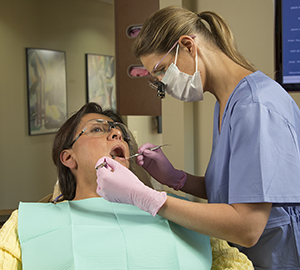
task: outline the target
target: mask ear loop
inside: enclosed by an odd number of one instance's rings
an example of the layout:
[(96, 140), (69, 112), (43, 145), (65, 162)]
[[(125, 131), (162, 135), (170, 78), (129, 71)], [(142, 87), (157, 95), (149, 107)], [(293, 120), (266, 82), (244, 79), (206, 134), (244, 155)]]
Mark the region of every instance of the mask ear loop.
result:
[[(195, 58), (195, 63), (196, 67), (195, 68), (195, 72), (197, 72), (198, 64), (197, 50), (197, 46), (196, 45)], [(177, 61), (179, 47), (179, 43), (176, 48), (176, 51), (174, 64), (176, 65)], [(196, 36), (190, 36), (193, 38)]]
[[(199, 71), (198, 70), (198, 64), (197, 49), (198, 48), (196, 43), (195, 58), (196, 56), (195, 63), (196, 67), (194, 68), (196, 68), (195, 72)], [(194, 35), (190, 36), (190, 37), (194, 39), (194, 38), (197, 36)]]
[(178, 53), (179, 47), (179, 43), (176, 48), (175, 61), (174, 63), (176, 66)]
[(196, 68), (195, 72), (199, 71), (198, 70), (198, 62), (197, 51), (197, 47), (196, 49), (196, 56), (195, 54), (196, 59), (195, 60)]

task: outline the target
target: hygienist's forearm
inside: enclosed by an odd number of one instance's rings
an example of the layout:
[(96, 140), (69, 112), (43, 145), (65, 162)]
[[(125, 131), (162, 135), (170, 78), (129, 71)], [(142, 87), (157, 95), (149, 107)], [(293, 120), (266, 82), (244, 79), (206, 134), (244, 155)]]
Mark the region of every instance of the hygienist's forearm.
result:
[(161, 208), (157, 214), (182, 226), (197, 232), (213, 237), (222, 239), (247, 247), (251, 247), (257, 242), (265, 227), (269, 216), (272, 204), (237, 204), (233, 205), (223, 204), (198, 203), (182, 200), (168, 196), (166, 203)]
[(200, 198), (207, 199), (206, 189), (205, 186), (205, 178), (203, 177), (191, 175), (187, 173), (187, 179), (185, 185), (181, 188), (181, 192), (182, 191)]

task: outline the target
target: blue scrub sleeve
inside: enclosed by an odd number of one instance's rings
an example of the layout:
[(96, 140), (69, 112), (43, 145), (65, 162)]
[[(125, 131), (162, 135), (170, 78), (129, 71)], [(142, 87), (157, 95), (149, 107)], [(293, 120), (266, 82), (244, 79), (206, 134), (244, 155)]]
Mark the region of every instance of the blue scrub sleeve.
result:
[(235, 108), (235, 113), (232, 115), (230, 123), (231, 133), (231, 154), (229, 172), (229, 203), (243, 203), (270, 202), (278, 206), (285, 205), (291, 205), (300, 201), (300, 187), (299, 183), (300, 169), (299, 151), (296, 134), (293, 128), (285, 119), (275, 112), (258, 103), (253, 103), (248, 106)]

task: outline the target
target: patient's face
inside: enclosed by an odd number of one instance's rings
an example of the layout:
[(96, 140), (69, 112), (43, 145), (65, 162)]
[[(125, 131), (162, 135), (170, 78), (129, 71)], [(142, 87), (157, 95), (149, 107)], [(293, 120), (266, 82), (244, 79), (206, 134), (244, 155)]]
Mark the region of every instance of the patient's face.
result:
[[(129, 168), (129, 160), (124, 158), (129, 156), (129, 147), (127, 143), (123, 140), (122, 134), (120, 130), (112, 128), (109, 133), (105, 134), (100, 137), (94, 137), (88, 136), (84, 134), (76, 141), (72, 147), (75, 155), (78, 166), (80, 170), (87, 173), (91, 173), (95, 174), (95, 166), (99, 158), (106, 156), (113, 158), (118, 162), (128, 168)], [(81, 131), (85, 123), (93, 119), (101, 119), (109, 121), (113, 121), (112, 119), (106, 116), (99, 114), (94, 113), (83, 116), (76, 132), (76, 137)]]

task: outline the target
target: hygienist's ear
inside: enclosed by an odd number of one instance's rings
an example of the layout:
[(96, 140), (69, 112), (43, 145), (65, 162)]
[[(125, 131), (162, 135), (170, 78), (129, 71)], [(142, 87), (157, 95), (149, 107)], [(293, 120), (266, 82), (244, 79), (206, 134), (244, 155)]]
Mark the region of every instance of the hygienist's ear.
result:
[(181, 45), (180, 47), (185, 49), (190, 53), (191, 53), (194, 58), (195, 56), (195, 52), (197, 48), (197, 45), (193, 38), (187, 35), (184, 35), (179, 38), (179, 44)]
[(71, 153), (72, 149), (65, 149), (67, 150), (63, 150), (60, 155), (60, 159), (61, 161), (65, 166), (70, 168), (71, 169), (75, 169), (77, 167), (77, 163), (75, 159), (73, 157)]

